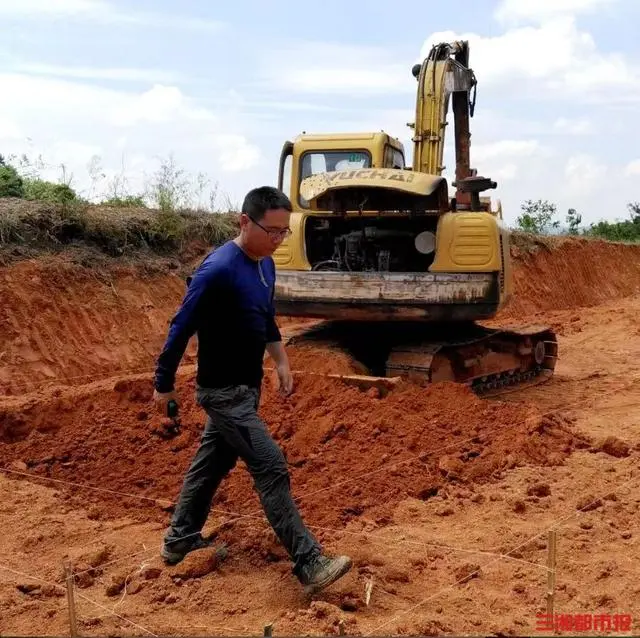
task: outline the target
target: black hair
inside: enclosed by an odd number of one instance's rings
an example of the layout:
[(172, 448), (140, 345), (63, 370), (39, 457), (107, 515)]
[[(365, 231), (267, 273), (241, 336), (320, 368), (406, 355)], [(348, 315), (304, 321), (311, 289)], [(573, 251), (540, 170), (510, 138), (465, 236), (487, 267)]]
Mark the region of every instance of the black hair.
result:
[(278, 209), (283, 209), (292, 212), (292, 205), (290, 199), (280, 190), (274, 187), (268, 186), (261, 186), (253, 189), (247, 193), (243, 202), (242, 211), (254, 220), (259, 221), (263, 218), (267, 210)]

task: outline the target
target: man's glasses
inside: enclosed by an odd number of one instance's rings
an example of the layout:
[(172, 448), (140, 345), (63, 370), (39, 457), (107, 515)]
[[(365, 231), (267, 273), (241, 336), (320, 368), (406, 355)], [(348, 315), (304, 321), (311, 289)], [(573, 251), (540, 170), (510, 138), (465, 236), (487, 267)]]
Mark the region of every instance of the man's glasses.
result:
[(248, 216), (251, 221), (261, 228), (264, 232), (268, 234), (270, 238), (276, 240), (290, 236), (292, 232), (290, 228), (283, 229), (279, 230), (271, 230), (266, 228), (250, 216)]

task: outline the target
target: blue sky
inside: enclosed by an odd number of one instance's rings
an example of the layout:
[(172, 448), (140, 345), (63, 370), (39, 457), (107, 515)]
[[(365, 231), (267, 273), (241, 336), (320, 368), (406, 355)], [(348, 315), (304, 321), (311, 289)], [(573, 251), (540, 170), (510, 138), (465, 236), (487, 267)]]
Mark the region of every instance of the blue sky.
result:
[[(73, 177), (72, 184), (86, 195), (99, 196), (109, 191), (115, 178), (126, 174), (130, 191), (139, 190), (169, 153), (189, 173), (203, 172), (237, 203), (252, 186), (275, 182), (279, 152), (283, 141), (305, 131), (385, 130), (402, 139), (411, 157), (408, 121), (412, 121), (416, 84), (409, 71), (435, 41), (469, 38), (472, 64), (479, 82), (476, 114), (472, 122), (472, 165), (499, 182), (492, 196), (501, 200), (506, 220), (513, 223), (523, 200), (542, 198), (555, 202), (562, 215), (573, 206), (588, 220), (625, 218), (627, 202), (640, 200), (640, 134), (635, 120), (640, 98), (639, 46), (634, 27), (640, 18), (640, 1), (627, 0), (452, 0), (440, 3), (409, 0), (397, 6), (378, 0), (363, 4), (332, 0), (309, 6), (305, 17), (298, 2), (237, 0), (223, 8), (221, 2), (152, 0), (0, 0), (0, 81), (4, 91), (0, 107), (0, 154), (43, 155), (49, 177), (59, 177), (61, 163)], [(445, 163), (453, 170), (450, 144)], [(91, 161), (106, 177), (88, 170)]]

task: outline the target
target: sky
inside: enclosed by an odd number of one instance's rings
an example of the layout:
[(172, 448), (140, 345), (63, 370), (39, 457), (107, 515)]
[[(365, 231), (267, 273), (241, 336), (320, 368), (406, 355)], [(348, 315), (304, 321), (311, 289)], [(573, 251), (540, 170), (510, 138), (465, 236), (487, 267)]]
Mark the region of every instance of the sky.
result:
[[(43, 158), (43, 176), (67, 179), (85, 197), (107, 196), (118, 183), (132, 192), (141, 189), (168, 158), (189, 175), (205, 174), (208, 181), (201, 198), (217, 183), (219, 193), (238, 205), (250, 187), (276, 183), (281, 144), (302, 132), (386, 131), (404, 142), (408, 162), (412, 155), (409, 123), (414, 119), (416, 82), (411, 73), (412, 65), (423, 60), (433, 43), (465, 38), (470, 42), (470, 63), (478, 80), (476, 110), (472, 121), (472, 167), (499, 182), (491, 197), (501, 202), (505, 220), (512, 225), (526, 199), (545, 199), (557, 205), (561, 218), (574, 207), (586, 223), (627, 218), (627, 203), (640, 200), (640, 127), (636, 124), (640, 97), (640, 44), (635, 27), (640, 19), (639, 0), (405, 0), (401, 6), (380, 0), (358, 3), (330, 0), (312, 6), (290, 1), (236, 0), (227, 4), (205, 0), (0, 0), (0, 154)], [(444, 175), (453, 182), (453, 118), (450, 112)]]

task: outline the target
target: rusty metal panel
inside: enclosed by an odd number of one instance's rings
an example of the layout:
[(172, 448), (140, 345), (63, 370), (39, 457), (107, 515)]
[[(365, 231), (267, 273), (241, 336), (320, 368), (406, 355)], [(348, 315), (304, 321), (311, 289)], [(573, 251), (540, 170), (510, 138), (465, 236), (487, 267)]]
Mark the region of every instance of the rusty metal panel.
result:
[(356, 272), (280, 272), (276, 278), (276, 300), (325, 302), (340, 304), (349, 303), (360, 304), (364, 303), (383, 304), (395, 303), (419, 306), (425, 304), (462, 303), (486, 301), (491, 297), (495, 286), (495, 276), (491, 273), (378, 273)]

